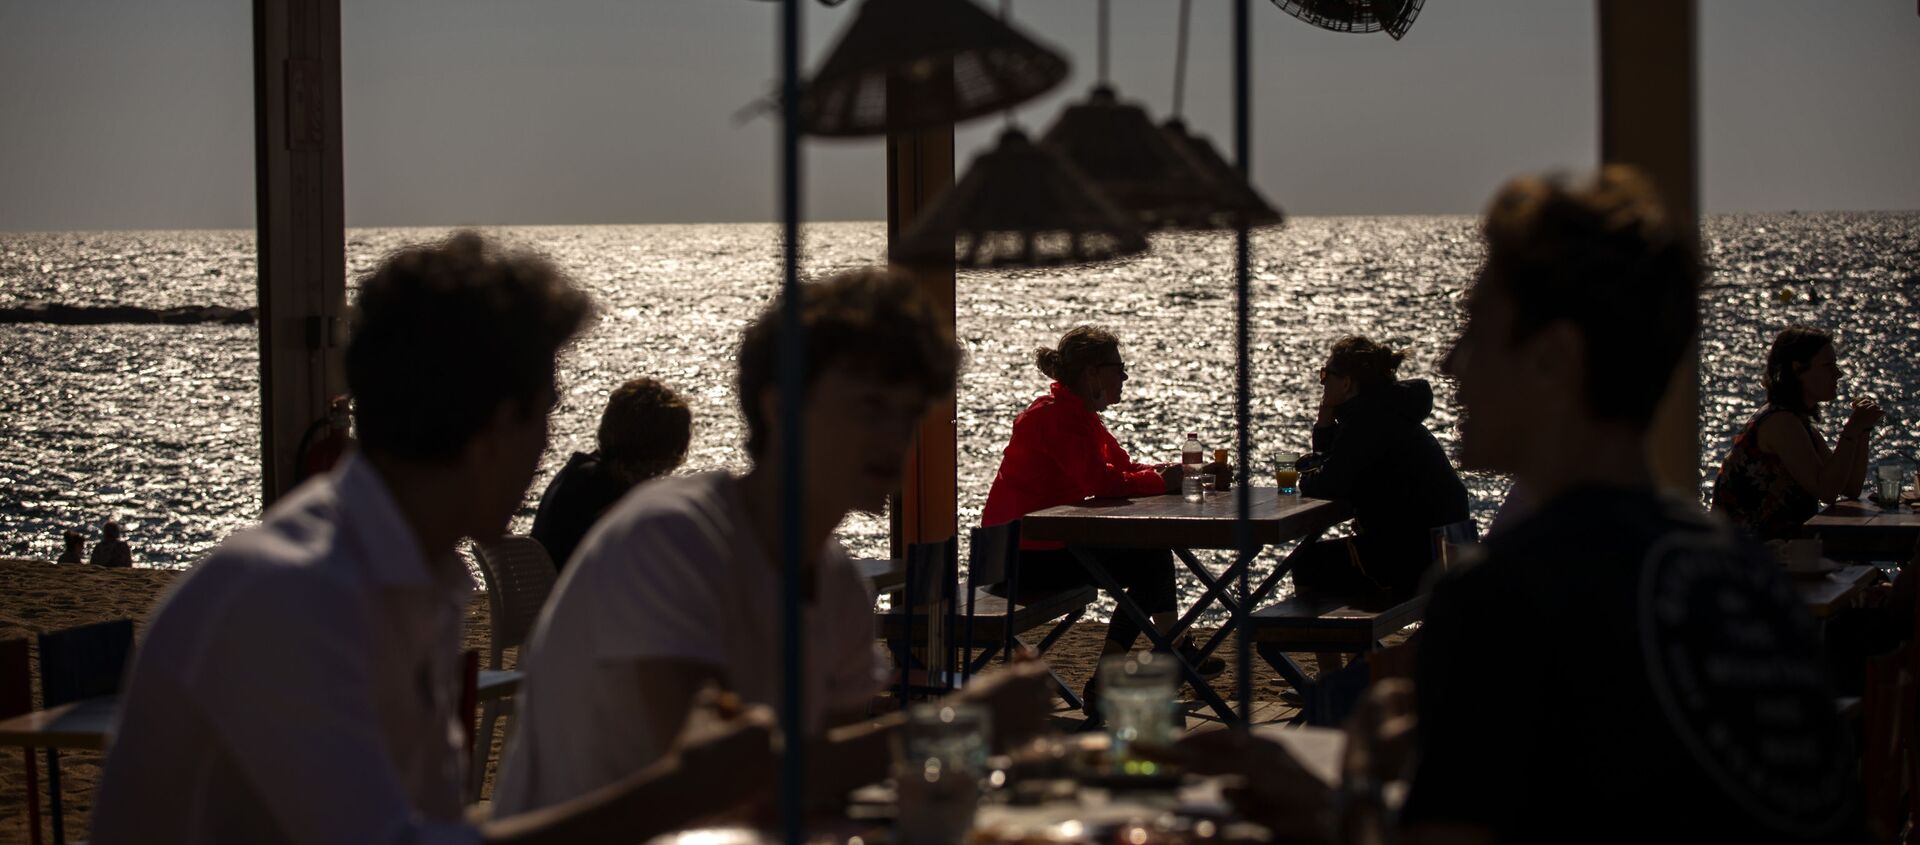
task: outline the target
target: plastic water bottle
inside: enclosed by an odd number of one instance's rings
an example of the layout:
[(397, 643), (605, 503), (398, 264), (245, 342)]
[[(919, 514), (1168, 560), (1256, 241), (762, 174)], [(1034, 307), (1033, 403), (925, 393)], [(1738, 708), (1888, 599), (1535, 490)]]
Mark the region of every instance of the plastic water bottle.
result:
[(1182, 447), (1182, 462), (1184, 470), (1187, 475), (1197, 475), (1202, 469), (1204, 462), (1204, 456), (1202, 444), (1197, 440), (1197, 433), (1188, 433), (1187, 438)]

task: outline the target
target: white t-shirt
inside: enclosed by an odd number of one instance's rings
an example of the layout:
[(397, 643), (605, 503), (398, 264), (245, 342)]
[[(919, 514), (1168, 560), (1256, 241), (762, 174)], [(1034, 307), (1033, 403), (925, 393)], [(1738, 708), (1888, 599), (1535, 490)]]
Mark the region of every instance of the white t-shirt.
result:
[[(722, 471), (647, 483), (623, 499), (587, 535), (548, 602), (520, 661), (527, 674), (494, 802), (496, 815), (548, 807), (618, 780), (658, 760), (676, 737), (651, 735), (640, 714), (651, 691), (635, 665), (646, 658), (691, 661), (716, 667), (725, 685), (747, 702), (778, 706), (781, 668), (779, 631), (781, 579), (772, 559), (754, 539), (735, 478)], [(803, 610), (806, 723), (811, 731), (821, 730), (826, 714), (865, 706), (878, 687), (871, 594), (836, 541), (829, 540), (820, 555), (814, 599)]]

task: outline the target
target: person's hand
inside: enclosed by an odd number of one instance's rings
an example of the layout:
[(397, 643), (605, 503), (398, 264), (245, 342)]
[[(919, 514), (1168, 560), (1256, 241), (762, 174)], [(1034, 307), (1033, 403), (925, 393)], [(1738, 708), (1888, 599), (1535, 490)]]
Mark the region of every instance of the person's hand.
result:
[(989, 710), (996, 748), (1001, 750), (1017, 746), (1048, 728), (1052, 707), (1052, 686), (1047, 664), (1029, 649), (1022, 649), (1011, 666), (976, 676), (965, 688), (947, 700), (957, 703), (980, 704)]
[(1190, 733), (1162, 752), (1169, 760), (1194, 773), (1230, 778), (1224, 789), (1226, 797), (1246, 817), (1269, 828), (1277, 841), (1320, 841), (1326, 839), (1331, 802), (1330, 786), (1308, 770), (1276, 741), (1229, 729)]
[(770, 788), (776, 760), (775, 741), (777, 721), (772, 710), (764, 705), (742, 706), (735, 695), (709, 687), (702, 691), (670, 753), (678, 759), (680, 776), (696, 783), (726, 784), (719, 795), (724, 805), (741, 805)]
[(1176, 463), (1166, 465), (1160, 469), (1160, 474), (1164, 482), (1167, 494), (1176, 494), (1180, 493), (1181, 482), (1184, 476), (1184, 466)]
[[(1324, 385), (1317, 413), (1315, 428), (1331, 426), (1335, 423), (1335, 410), (1354, 396), (1355, 392), (1351, 385), (1343, 381), (1338, 383), (1330, 381)], [(1346, 384), (1338, 388), (1337, 384)]]
[(1417, 720), (1413, 706), (1414, 687), (1411, 681), (1401, 678), (1386, 678), (1378, 681), (1369, 688), (1345, 726), (1347, 740), (1343, 757), (1343, 776), (1349, 779), (1369, 778), (1378, 783), (1399, 779), (1413, 750), (1414, 732)]
[(1864, 434), (1884, 419), (1885, 414), (1874, 398), (1863, 397), (1854, 400), (1851, 404), (1851, 412), (1849, 418), (1845, 424), (1846, 428)]

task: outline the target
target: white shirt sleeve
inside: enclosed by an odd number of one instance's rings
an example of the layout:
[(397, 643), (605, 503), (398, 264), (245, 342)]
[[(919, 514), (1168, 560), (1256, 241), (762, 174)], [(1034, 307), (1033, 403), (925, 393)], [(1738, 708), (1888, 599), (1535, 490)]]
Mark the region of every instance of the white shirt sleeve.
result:
[(220, 611), (219, 630), (230, 633), (186, 670), (188, 693), (268, 813), (295, 844), (310, 845), (351, 842), (409, 845), (413, 843), (479, 843), (479, 831), (460, 823), (425, 818), (413, 809), (380, 735), (382, 721), (371, 698), (376, 680), (369, 661), (380, 645), (368, 641), (367, 609), (346, 586), (290, 570), (263, 576), (247, 588), (234, 591)]

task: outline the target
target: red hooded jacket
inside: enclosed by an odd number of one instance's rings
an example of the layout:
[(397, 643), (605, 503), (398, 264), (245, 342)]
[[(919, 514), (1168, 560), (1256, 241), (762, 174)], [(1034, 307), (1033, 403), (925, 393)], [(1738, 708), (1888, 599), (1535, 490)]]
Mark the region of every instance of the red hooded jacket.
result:
[[(1095, 413), (1087, 409), (1081, 399), (1056, 381), (1047, 395), (1038, 398), (1015, 419), (1010, 440), (981, 514), (983, 526), (998, 525), (1049, 507), (1078, 502), (1091, 497), (1130, 497), (1165, 493), (1165, 484), (1155, 467), (1133, 462)], [(1048, 541), (1030, 541), (1023, 538), (1021, 548), (1036, 550), (1063, 548), (1063, 543)]]

